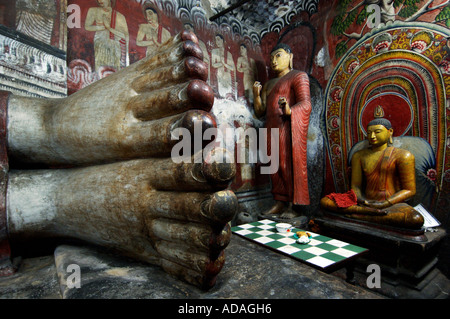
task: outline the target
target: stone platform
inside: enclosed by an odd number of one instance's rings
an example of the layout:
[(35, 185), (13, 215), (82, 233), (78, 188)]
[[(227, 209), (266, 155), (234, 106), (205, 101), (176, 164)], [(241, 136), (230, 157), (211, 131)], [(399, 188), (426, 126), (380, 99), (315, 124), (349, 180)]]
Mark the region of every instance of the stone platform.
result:
[[(214, 287), (208, 291), (203, 291), (176, 279), (162, 271), (159, 267), (143, 264), (111, 253), (95, 247), (72, 245), (59, 245), (52, 256), (24, 258), (16, 274), (10, 277), (0, 278), (0, 298), (25, 298), (104, 299), (108, 298), (125, 299), (143, 298), (148, 299), (306, 299), (378, 299), (383, 297), (360, 287), (352, 285), (337, 276), (320, 271), (288, 257), (250, 242), (233, 234), (230, 245), (226, 250), (226, 261)], [(81, 281), (81, 288), (69, 288), (66, 281), (72, 273), (68, 267), (72, 264), (80, 265)]]
[[(380, 266), (382, 287), (376, 291), (390, 298), (413, 298), (438, 299), (450, 297), (450, 280), (437, 269), (441, 247), (447, 235), (445, 229), (438, 227), (432, 232), (424, 232), (416, 234), (407, 234), (394, 230), (380, 229), (377, 225), (371, 226), (367, 223), (353, 220), (343, 217), (337, 217), (333, 214), (324, 214), (323, 216), (315, 218), (314, 222), (318, 228), (316, 231), (322, 234), (369, 248), (369, 253), (357, 261), (355, 268), (355, 279), (359, 285), (366, 285), (367, 267), (372, 264)], [(362, 272), (362, 277), (357, 275)]]

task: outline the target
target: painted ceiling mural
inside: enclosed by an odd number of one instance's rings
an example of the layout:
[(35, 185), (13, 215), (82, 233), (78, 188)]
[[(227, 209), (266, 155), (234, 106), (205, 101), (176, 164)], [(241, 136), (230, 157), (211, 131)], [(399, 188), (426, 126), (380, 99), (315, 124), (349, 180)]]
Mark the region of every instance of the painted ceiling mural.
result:
[(335, 67), (327, 83), (326, 93), (325, 118), (326, 136), (328, 152), (328, 175), (334, 182), (334, 189), (345, 192), (349, 187), (349, 153), (354, 145), (365, 138), (365, 128), (368, 122), (374, 118), (374, 113), (381, 105), (385, 117), (392, 121), (395, 136), (400, 140), (404, 136), (416, 137), (430, 146), (431, 153), (418, 151), (416, 162), (421, 161), (427, 164), (418, 171), (418, 182), (423, 183), (432, 191), (432, 197), (426, 205), (441, 221), (446, 221), (449, 215), (439, 207), (447, 207), (448, 203), (450, 182), (449, 138), (447, 128), (450, 123), (450, 111), (448, 97), (450, 93), (450, 49), (448, 39), (450, 39), (450, 1), (419, 1), (415, 0), (373, 1), (366, 0), (356, 1), (335, 1), (334, 17), (327, 26), (327, 32), (332, 35), (329, 39), (329, 53)]
[[(306, 12), (312, 14), (317, 12), (319, 0), (305, 0), (301, 1), (295, 0), (266, 0), (264, 1), (249, 1), (245, 2), (230, 13), (217, 18), (218, 24), (229, 25), (239, 33), (249, 36), (255, 43), (261, 43), (261, 39), (269, 32), (281, 32), (281, 30), (290, 24), (293, 17), (301, 12)], [(220, 12), (221, 11), (231, 7), (238, 2), (233, 0), (226, 0), (218, 3), (214, 8)]]
[(66, 47), (66, 28), (64, 19), (60, 19), (65, 16), (66, 6), (66, 0), (0, 0), (0, 22), (5, 26), (21, 33), (45, 44), (50, 45), (59, 49), (65, 51)]
[[(225, 26), (210, 22), (200, 0), (196, 1), (177, 1), (173, 0), (153, 1), (132, 0), (126, 1), (116, 1), (105, 0), (115, 13), (114, 28), (123, 35), (114, 34), (116, 44), (111, 43), (110, 47), (106, 44), (109, 40), (107, 31), (98, 29), (101, 8), (90, 0), (72, 0), (68, 3), (77, 5), (81, 11), (81, 28), (69, 29), (69, 37), (68, 60), (69, 64), (68, 77), (69, 94), (143, 58), (168, 38), (176, 34), (185, 28), (192, 28), (200, 39), (200, 44), (204, 52), (205, 62), (209, 64), (211, 77), (210, 82), (220, 97), (228, 97), (234, 100), (239, 96), (244, 96), (245, 88), (239, 80), (243, 78), (245, 73), (249, 73), (252, 65), (259, 54), (258, 44), (245, 34), (237, 32), (243, 28), (236, 27), (232, 30), (229, 26)], [(217, 79), (218, 70), (213, 64), (213, 60), (218, 54), (223, 55), (230, 67), (233, 71), (225, 85), (219, 87)], [(240, 47), (242, 43), (245, 47), (245, 66), (238, 69), (238, 59), (242, 53)], [(146, 8), (152, 8), (155, 13), (150, 15)], [(151, 19), (156, 19), (157, 27), (153, 27)], [(218, 50), (218, 40), (223, 42)], [(222, 39), (216, 38), (219, 33)]]
[[(205, 54), (205, 62), (210, 63), (211, 71), (210, 84), (218, 91), (218, 96), (231, 99), (251, 95), (250, 86), (255, 78), (265, 79), (266, 73), (265, 63), (261, 58), (261, 38), (268, 32), (278, 32), (289, 23), (292, 17), (301, 11), (316, 12), (318, 0), (292, 1), (250, 1), (228, 13), (214, 19), (209, 19), (233, 5), (233, 1), (178, 0), (163, 0), (159, 1), (139, 0), (117, 1), (105, 0), (99, 2), (110, 2), (109, 6), (114, 8), (118, 17), (115, 27), (122, 30), (123, 36), (121, 49), (117, 48), (117, 54), (113, 53), (107, 56), (117, 56), (118, 62), (108, 61), (105, 53), (95, 52), (94, 37), (100, 38), (100, 31), (96, 32), (93, 23), (94, 11), (98, 11), (99, 7), (96, 3), (88, 0), (69, 0), (67, 5), (77, 5), (81, 12), (81, 28), (69, 28), (69, 36), (68, 61), (69, 65), (68, 76), (69, 93), (72, 93), (107, 75), (144, 57), (152, 45), (143, 44), (142, 37), (150, 38), (151, 28), (145, 26), (148, 22), (144, 8), (151, 6), (157, 11), (158, 23), (163, 28), (162, 37), (173, 36), (185, 27), (192, 28), (198, 36)], [(217, 53), (223, 54), (234, 71), (225, 87), (218, 82), (216, 74), (221, 71), (211, 66), (212, 60)], [(218, 34), (222, 36), (226, 54), (217, 48)], [(238, 61), (242, 54), (242, 46), (245, 46), (245, 65)], [(243, 76), (251, 72), (253, 76)], [(158, 39), (154, 42), (162, 41), (165, 39)]]
[(64, 18), (66, 7), (66, 0), (18, 0), (14, 1), (8, 0), (0, 0), (0, 89), (7, 90), (19, 95), (38, 97), (63, 97), (67, 95), (66, 58), (66, 28)]

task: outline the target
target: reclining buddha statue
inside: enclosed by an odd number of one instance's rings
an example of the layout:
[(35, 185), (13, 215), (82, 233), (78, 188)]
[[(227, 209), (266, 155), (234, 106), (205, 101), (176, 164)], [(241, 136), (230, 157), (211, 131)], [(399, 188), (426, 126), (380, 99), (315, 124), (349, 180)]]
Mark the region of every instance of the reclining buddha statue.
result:
[(16, 96), (7, 92), (0, 93), (0, 124), (2, 161), (6, 157), (10, 160), (2, 163), (0, 219), (0, 273), (6, 273), (5, 258), (12, 251), (9, 247), (43, 238), (69, 238), (108, 248), (141, 261), (159, 266), (168, 273), (192, 284), (206, 289), (212, 287), (225, 261), (224, 250), (230, 241), (231, 231), (229, 224), (238, 208), (237, 197), (227, 187), (235, 172), (235, 164), (221, 158), (227, 154), (213, 149), (206, 153), (203, 162), (193, 161), (174, 162), (171, 157), (173, 146), (180, 141), (172, 138), (175, 128), (187, 129), (191, 133), (197, 126), (202, 130), (218, 126), (215, 119), (209, 112), (214, 102), (214, 93), (206, 82), (208, 71), (196, 35), (184, 30), (162, 45), (151, 55), (63, 99), (47, 99)]

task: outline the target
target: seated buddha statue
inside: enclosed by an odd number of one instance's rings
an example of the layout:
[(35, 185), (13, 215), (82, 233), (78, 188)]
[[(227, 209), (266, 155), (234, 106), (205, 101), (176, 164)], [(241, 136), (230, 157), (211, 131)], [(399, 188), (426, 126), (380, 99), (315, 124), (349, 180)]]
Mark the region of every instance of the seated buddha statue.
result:
[(332, 193), (322, 198), (320, 203), (322, 208), (356, 219), (374, 223), (409, 229), (420, 229), (423, 225), (424, 217), (405, 202), (416, 194), (415, 168), (415, 158), (411, 152), (391, 146), (392, 142), (393, 130), (390, 121), (384, 118), (376, 118), (367, 125), (367, 136), (369, 147), (356, 152), (351, 159), (351, 190), (343, 194)]

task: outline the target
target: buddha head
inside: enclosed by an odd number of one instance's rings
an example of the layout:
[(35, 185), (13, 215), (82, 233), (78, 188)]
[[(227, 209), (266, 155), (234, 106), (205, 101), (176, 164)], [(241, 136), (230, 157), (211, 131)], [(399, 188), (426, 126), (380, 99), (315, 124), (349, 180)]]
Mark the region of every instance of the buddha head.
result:
[(148, 23), (155, 25), (159, 23), (159, 19), (158, 14), (155, 8), (151, 7), (146, 7), (145, 10), (145, 16)]
[(290, 47), (286, 44), (282, 43), (278, 43), (272, 50), (271, 53), (270, 62), (272, 70), (277, 73), (280, 73), (287, 70), (292, 70), (293, 66), (293, 54)]
[(392, 138), (393, 134), (393, 129), (390, 121), (384, 118), (376, 118), (369, 122), (367, 128), (367, 138), (370, 146), (380, 146), (386, 144), (392, 144), (393, 142)]
[(222, 35), (220, 34), (216, 34), (215, 37), (215, 42), (217, 47), (219, 48), (223, 48), (224, 46), (224, 39)]

